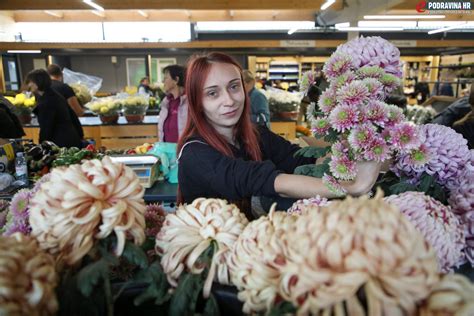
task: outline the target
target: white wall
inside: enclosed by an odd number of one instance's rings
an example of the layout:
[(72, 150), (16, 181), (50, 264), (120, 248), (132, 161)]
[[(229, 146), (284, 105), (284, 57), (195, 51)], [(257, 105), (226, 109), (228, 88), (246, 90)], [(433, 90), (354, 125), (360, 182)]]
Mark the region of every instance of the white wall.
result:
[(16, 33), (15, 22), (12, 16), (12, 13), (6, 12), (1, 12), (0, 10), (0, 41), (5, 42), (9, 41), (11, 42), (15, 41), (14, 36)]

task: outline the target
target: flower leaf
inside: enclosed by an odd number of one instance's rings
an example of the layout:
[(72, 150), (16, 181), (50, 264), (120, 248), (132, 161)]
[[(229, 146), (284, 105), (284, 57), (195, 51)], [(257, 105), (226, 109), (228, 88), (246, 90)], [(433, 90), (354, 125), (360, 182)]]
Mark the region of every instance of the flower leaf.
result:
[(283, 301), (277, 304), (278, 305), (273, 306), (268, 315), (269, 316), (275, 316), (292, 315), (296, 313), (296, 309), (291, 303), (286, 301)]
[(326, 142), (333, 143), (337, 141), (338, 137), (338, 133), (333, 129), (329, 129), (329, 130), (328, 134), (324, 137), (324, 139)]
[(143, 269), (147, 267), (148, 266), (148, 262), (147, 257), (143, 250), (140, 247), (129, 241), (128, 240), (125, 244), (124, 250), (122, 254), (122, 258), (123, 256), (129, 263), (137, 265), (141, 268)]
[(193, 315), (196, 306), (197, 299), (202, 290), (204, 283), (203, 278), (201, 274), (195, 274), (185, 273), (181, 275), (181, 276), (177, 287), (171, 299), (169, 313), (170, 316)]
[(220, 315), (219, 308), (216, 300), (214, 296), (214, 295), (211, 294), (209, 298), (206, 302), (203, 313), (203, 315), (218, 316)]
[(81, 269), (78, 275), (78, 287), (81, 293), (86, 297), (90, 296), (95, 287), (99, 284), (100, 280), (107, 280), (109, 271), (107, 262), (103, 259), (101, 259), (88, 265)]
[(309, 147), (304, 147), (295, 152), (294, 157), (301, 156), (311, 158), (316, 158), (324, 157), (329, 151), (330, 153), (331, 148), (330, 146), (322, 148), (321, 147), (307, 146)]

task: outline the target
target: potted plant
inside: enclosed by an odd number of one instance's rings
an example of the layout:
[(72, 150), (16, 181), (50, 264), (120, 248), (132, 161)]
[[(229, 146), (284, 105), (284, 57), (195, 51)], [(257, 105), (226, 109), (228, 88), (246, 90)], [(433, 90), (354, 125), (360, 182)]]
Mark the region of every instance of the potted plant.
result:
[(103, 124), (113, 124), (118, 122), (122, 101), (111, 98), (105, 97), (107, 98), (101, 98), (94, 101), (88, 103), (87, 106), (91, 111), (98, 115)]
[(14, 97), (6, 97), (14, 106), (13, 111), (18, 117), (20, 121), (23, 125), (31, 123), (31, 115), (32, 111), (36, 104), (35, 97), (33, 96), (29, 97), (24, 93), (20, 93)]
[(142, 122), (145, 116), (148, 107), (149, 101), (147, 97), (140, 95), (136, 95), (138, 96), (133, 96), (126, 98), (123, 102), (122, 106), (124, 115), (128, 123), (138, 123)]

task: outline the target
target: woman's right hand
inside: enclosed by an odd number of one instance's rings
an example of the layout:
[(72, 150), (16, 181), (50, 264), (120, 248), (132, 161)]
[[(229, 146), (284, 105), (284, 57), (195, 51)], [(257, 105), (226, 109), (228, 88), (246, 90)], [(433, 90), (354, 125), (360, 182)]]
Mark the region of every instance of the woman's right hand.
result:
[(371, 190), (375, 183), (377, 179), (381, 169), (382, 163), (377, 162), (373, 161), (361, 161), (357, 163), (357, 175), (355, 180), (350, 184), (346, 188), (349, 194), (356, 196), (359, 196), (367, 193)]

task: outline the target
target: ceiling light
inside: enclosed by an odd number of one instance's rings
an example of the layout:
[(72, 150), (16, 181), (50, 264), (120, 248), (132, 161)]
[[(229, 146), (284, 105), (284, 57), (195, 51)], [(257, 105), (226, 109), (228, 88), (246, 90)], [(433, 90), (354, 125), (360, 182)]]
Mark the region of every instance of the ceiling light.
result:
[(297, 28), (293, 28), (288, 31), (288, 35), (290, 35), (294, 33), (298, 30)]
[(100, 11), (95, 10), (91, 10), (92, 13), (98, 16), (103, 18), (105, 17), (105, 13)]
[(335, 0), (326, 0), (325, 4), (324, 2), (323, 4), (320, 9), (321, 9), (321, 11), (325, 10), (335, 3), (337, 1)]
[(36, 54), (41, 53), (41, 50), (8, 50), (7, 53), (12, 53), (10, 54), (19, 53), (32, 53)]
[(52, 16), (60, 18), (63, 18), (63, 14), (59, 12), (56, 12), (48, 10), (44, 10), (44, 14), (45, 13)]
[(433, 30), (432, 30), (427, 33), (430, 35), (447, 31), (455, 29), (461, 28), (467, 24), (467, 22), (464, 22), (459, 24), (446, 27)]
[(148, 15), (145, 11), (141, 10), (137, 10), (138, 13), (142, 16), (146, 18), (148, 18)]
[(335, 26), (336, 29), (346, 27), (350, 27), (350, 22), (344, 22), (342, 23), (336, 23)]
[(93, 2), (91, 1), (93, 0), (83, 0), (84, 3), (90, 6), (99, 11), (105, 11), (103, 7)]
[(337, 28), (337, 30), (342, 31), (371, 31), (375, 32), (382, 31), (401, 31), (405, 28), (401, 27), (340, 27), (342, 28)]
[(395, 27), (410, 28), (414, 28), (418, 25), (416, 21), (358, 21), (358, 22), (357, 26), (362, 27)]
[(443, 15), (365, 15), (364, 18), (365, 19), (388, 20), (393, 19), (416, 19), (414, 20), (423, 19), (443, 19), (447, 16)]

